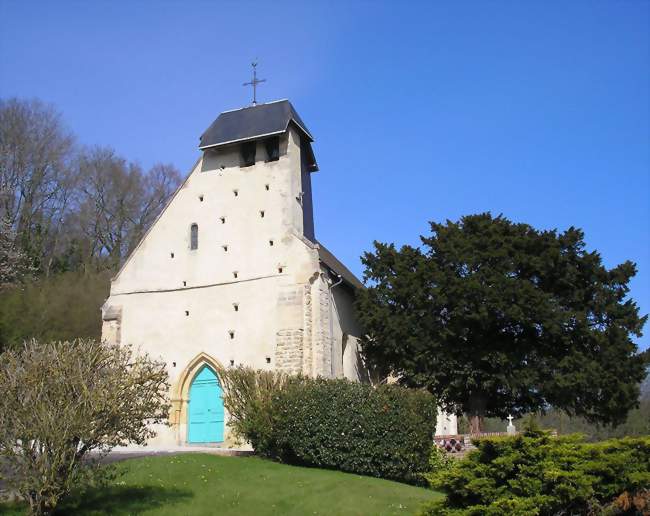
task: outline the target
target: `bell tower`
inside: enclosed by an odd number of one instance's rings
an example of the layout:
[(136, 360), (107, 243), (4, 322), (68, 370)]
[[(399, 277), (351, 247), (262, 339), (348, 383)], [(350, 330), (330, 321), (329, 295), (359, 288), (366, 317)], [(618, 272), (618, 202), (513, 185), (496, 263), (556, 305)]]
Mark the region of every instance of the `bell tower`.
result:
[[(282, 215), (277, 221), (280, 225), (279, 230), (293, 232), (315, 244), (311, 174), (318, 170), (312, 147), (313, 138), (288, 99), (222, 112), (200, 138), (199, 148), (203, 151), (203, 170), (224, 170), (238, 167), (241, 173), (257, 175), (261, 178), (270, 176), (278, 189), (281, 197), (276, 200), (275, 207)], [(271, 189), (271, 184), (265, 183), (266, 192)]]

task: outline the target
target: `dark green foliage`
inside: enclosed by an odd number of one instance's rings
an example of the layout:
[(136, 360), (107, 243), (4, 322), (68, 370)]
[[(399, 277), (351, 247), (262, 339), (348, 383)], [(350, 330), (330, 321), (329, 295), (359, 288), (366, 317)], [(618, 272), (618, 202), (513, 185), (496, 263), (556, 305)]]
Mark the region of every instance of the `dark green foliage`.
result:
[(564, 409), (567, 413), (602, 423), (621, 422), (638, 401), (638, 385), (645, 375), (644, 364), (631, 337), (640, 335), (647, 317), (640, 317), (636, 303), (628, 298), (628, 283), (637, 270), (630, 261), (607, 271), (598, 252), (586, 252), (583, 232), (573, 227), (562, 233), (554, 231), (539, 231), (526, 224), (516, 224), (503, 217), (483, 214), (463, 217), (459, 222), (431, 223), (432, 235), (422, 238), (422, 249), (375, 243), (375, 252), (364, 254), (365, 276), (369, 288), (358, 293), (357, 312), (368, 336), (362, 346), (369, 361), (393, 373), (408, 385), (428, 388), (450, 411), (470, 413), (473, 417), (518, 415), (554, 407)]
[(449, 472), (456, 465), (458, 458), (446, 452), (434, 444), (430, 449), (429, 458), (429, 464), (428, 471), (422, 477), (431, 485), (437, 485)]
[(340, 380), (318, 379), (289, 383), (273, 401), (276, 421), (274, 430), (277, 450), (270, 450), (287, 462), (341, 470), (366, 475), (415, 483), (421, 481), (421, 476), (428, 468), (429, 453), (436, 421), (436, 407), (431, 395), (425, 391), (410, 390), (397, 386), (386, 385), (375, 388), (369, 385)]
[(647, 349), (639, 354), (641, 359), (642, 359), (647, 366), (650, 367), (650, 348), (647, 348)]
[(429, 470), (429, 456), (436, 424), (436, 405), (432, 396), (424, 390), (414, 390), (394, 385), (373, 386), (344, 380), (311, 379), (303, 377), (292, 377), (268, 371), (256, 371), (243, 367), (219, 372), (224, 384), (224, 403), (232, 418), (229, 424), (237, 434), (250, 442), (258, 454), (290, 463), (322, 467), (414, 483), (422, 482), (422, 473)]
[(434, 487), (443, 489), (447, 495), (446, 499), (430, 506), (425, 514), (434, 515), (534, 515), (579, 514), (622, 514), (626, 512), (616, 512), (616, 506), (624, 499), (635, 500), (642, 508), (650, 480), (650, 438), (628, 438), (597, 443), (585, 443), (580, 436), (552, 437), (544, 432), (532, 430), (516, 437), (484, 439), (477, 442), (478, 450), (471, 453), (442, 476), (434, 476)]
[[(535, 418), (540, 427), (547, 429), (554, 429), (560, 435), (576, 433), (584, 434), (588, 441), (601, 441), (606, 439), (650, 435), (650, 377), (646, 377), (646, 379), (640, 386), (641, 391), (638, 408), (632, 409), (623, 422), (615, 426), (592, 423), (581, 417), (567, 415), (564, 411), (552, 408), (544, 413), (529, 414), (515, 420), (514, 424), (519, 429), (523, 428), (531, 417)], [(508, 421), (497, 418), (486, 418), (484, 424), (484, 430), (488, 432), (504, 432)], [(469, 433), (469, 423), (467, 418), (463, 416), (458, 419), (458, 433)]]
[(43, 341), (72, 340), (78, 337), (99, 339), (101, 335), (101, 316), (100, 309), (109, 293), (110, 272), (105, 271), (98, 273), (76, 273), (70, 272), (29, 282), (21, 286), (0, 292), (0, 351), (7, 348), (15, 347), (32, 338)]

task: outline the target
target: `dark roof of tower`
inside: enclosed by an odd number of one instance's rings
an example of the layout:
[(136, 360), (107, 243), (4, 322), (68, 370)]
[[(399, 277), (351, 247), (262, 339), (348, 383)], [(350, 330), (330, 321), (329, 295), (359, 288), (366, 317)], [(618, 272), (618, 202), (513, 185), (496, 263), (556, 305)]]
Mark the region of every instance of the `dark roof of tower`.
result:
[(355, 288), (365, 288), (362, 282), (339, 260), (325, 247), (322, 243), (318, 242), (319, 248), (318, 250), (320, 259), (323, 263), (337, 274), (342, 277), (345, 282)]
[(206, 131), (201, 135), (199, 149), (205, 149), (283, 133), (288, 129), (289, 123), (293, 122), (305, 136), (308, 142), (313, 142), (313, 138), (291, 103), (286, 99), (230, 111), (222, 112)]

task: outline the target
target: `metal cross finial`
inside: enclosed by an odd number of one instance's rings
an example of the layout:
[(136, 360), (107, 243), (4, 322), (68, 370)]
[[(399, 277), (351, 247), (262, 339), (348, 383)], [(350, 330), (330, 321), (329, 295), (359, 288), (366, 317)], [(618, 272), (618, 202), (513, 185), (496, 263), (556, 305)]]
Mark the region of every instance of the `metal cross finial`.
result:
[(243, 86), (247, 86), (251, 85), (253, 88), (253, 100), (252, 104), (255, 106), (257, 104), (256, 95), (256, 88), (259, 83), (266, 82), (266, 79), (257, 79), (256, 72), (256, 68), (258, 63), (255, 61), (251, 63), (253, 70), (253, 76), (252, 81), (244, 83)]
[(514, 419), (510, 414), (507, 418), (509, 422), (509, 424), (512, 424), (512, 420)]

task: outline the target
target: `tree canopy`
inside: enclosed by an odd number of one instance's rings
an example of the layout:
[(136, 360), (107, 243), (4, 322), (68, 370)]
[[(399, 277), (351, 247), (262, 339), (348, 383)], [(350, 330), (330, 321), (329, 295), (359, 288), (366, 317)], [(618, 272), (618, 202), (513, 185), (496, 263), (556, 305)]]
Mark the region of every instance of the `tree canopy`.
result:
[(421, 237), (421, 248), (374, 242), (375, 250), (362, 256), (368, 288), (360, 292), (355, 306), (367, 336), (361, 342), (366, 359), (408, 385), (427, 387), (449, 411), (470, 414), (475, 432), (484, 416), (506, 417), (555, 407), (594, 422), (618, 424), (639, 401), (639, 384), (645, 376), (644, 361), (631, 337), (640, 335), (647, 316), (641, 317), (636, 303), (628, 297), (630, 279), (636, 274), (636, 265), (628, 261), (608, 270), (597, 252), (587, 252), (582, 230), (572, 227), (563, 232), (537, 230), (527, 224), (514, 223), (504, 217), (486, 213), (462, 217), (459, 222), (431, 223), (431, 235)]

